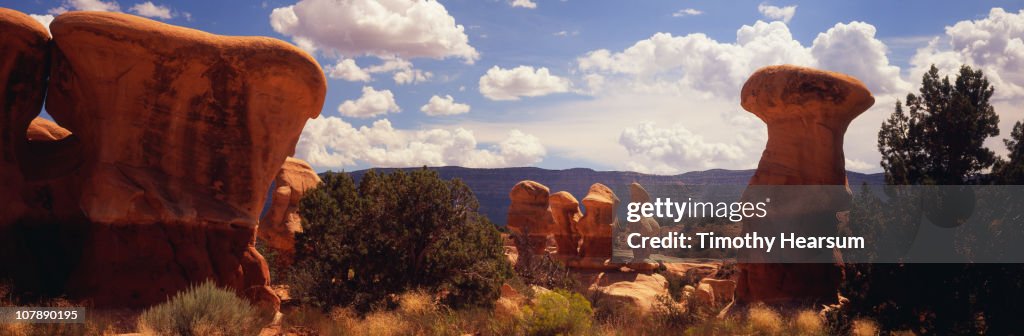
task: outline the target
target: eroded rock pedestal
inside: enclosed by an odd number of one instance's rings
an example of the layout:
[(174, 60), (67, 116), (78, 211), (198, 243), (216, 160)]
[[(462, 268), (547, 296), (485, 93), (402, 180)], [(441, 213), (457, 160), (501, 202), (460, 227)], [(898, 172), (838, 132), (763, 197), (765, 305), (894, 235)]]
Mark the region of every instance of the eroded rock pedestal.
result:
[[(289, 44), (269, 38), (219, 36), (118, 13), (73, 12), (60, 15), (51, 23), (52, 44), (44, 28), (24, 14), (0, 10), (0, 30), (4, 31), (0, 80), (5, 95), (16, 100), (2, 103), (2, 160), (0, 164), (0, 207), (0, 241), (1, 277), (13, 278), (17, 290), (61, 294), (88, 299), (98, 307), (139, 307), (161, 302), (182, 289), (208, 279), (235, 290), (257, 302), (276, 307), (279, 301), (270, 290), (266, 261), (254, 248), (255, 232), (268, 187), (294, 148), (306, 120), (319, 114), (327, 87), (321, 68), (311, 57)], [(47, 111), (67, 134), (49, 139), (53, 125), (41, 125), (31, 134), (26, 134), (30, 121), (39, 114), (45, 92)]]
[[(757, 169), (742, 200), (749, 202), (763, 202), (770, 198), (766, 218), (750, 217), (743, 221), (743, 232), (756, 232), (762, 236), (778, 236), (782, 232), (808, 236), (833, 237), (837, 235), (836, 213), (850, 209), (851, 195), (846, 185), (843, 138), (850, 122), (874, 103), (872, 95), (860, 81), (847, 75), (794, 66), (770, 66), (759, 70), (750, 77), (742, 89), (742, 106), (767, 123), (768, 141)], [(828, 250), (786, 249), (773, 250), (770, 255), (762, 251), (746, 249), (740, 251), (740, 273), (735, 297), (739, 303), (764, 302), (771, 304), (781, 304), (797, 302), (828, 304), (838, 302), (838, 289), (843, 276), (839, 251)], [(793, 188), (777, 187), (782, 185), (799, 185)], [(782, 259), (788, 263), (773, 263)]]
[(579, 202), (569, 192), (561, 191), (551, 195), (549, 198), (549, 208), (554, 220), (555, 225), (554, 230), (554, 238), (557, 248), (557, 254), (565, 256), (576, 256), (578, 253), (578, 248), (580, 237), (579, 232), (576, 231), (578, 223), (582, 215), (579, 206)]
[(615, 213), (619, 200), (612, 190), (603, 184), (595, 183), (584, 198), (582, 202), (586, 210), (585, 214), (579, 221), (577, 230), (582, 238), (579, 254), (583, 258), (598, 260), (609, 260), (612, 256), (612, 236), (617, 220)]
[(283, 266), (290, 265), (294, 254), (295, 234), (302, 232), (301, 219), (299, 212), (299, 203), (306, 191), (315, 188), (321, 183), (321, 179), (309, 164), (302, 160), (290, 157), (289, 156), (281, 167), (274, 181), (270, 207), (261, 219), (258, 231), (258, 237), (269, 247), (279, 253), (278, 262)]
[(528, 250), (535, 254), (545, 253), (548, 236), (552, 235), (555, 222), (549, 209), (549, 190), (545, 185), (532, 181), (521, 181), (512, 188), (509, 195), (511, 202), (508, 215), (507, 226), (514, 236), (518, 237), (517, 246), (519, 253), (523, 253)]
[[(642, 217), (637, 222), (628, 222), (627, 227), (628, 231), (627, 234), (638, 233), (643, 237), (655, 237), (660, 234), (661, 228), (657, 221), (651, 217)], [(652, 202), (650, 195), (639, 183), (634, 182), (630, 184), (630, 202), (648, 203)], [(648, 259), (652, 253), (651, 247), (632, 248), (634, 263), (641, 263), (648, 262)]]

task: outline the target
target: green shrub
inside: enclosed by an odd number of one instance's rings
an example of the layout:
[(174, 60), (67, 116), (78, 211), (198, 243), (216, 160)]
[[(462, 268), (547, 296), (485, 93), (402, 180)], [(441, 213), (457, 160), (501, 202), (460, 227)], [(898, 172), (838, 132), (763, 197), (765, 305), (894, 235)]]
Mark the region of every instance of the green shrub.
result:
[(257, 310), (247, 301), (237, 296), (233, 292), (218, 288), (211, 282), (205, 282), (200, 285), (179, 293), (166, 302), (148, 309), (139, 317), (138, 326), (142, 334), (157, 335), (178, 335), (182, 336), (197, 335), (256, 335), (261, 329)]
[(580, 294), (561, 290), (537, 294), (534, 303), (524, 308), (524, 319), (528, 335), (576, 335), (588, 332), (591, 326), (593, 311), (589, 301)]
[(295, 262), (285, 278), (291, 289), (293, 297), (305, 303), (326, 309), (339, 306), (351, 306), (362, 314), (380, 306), (394, 307), (396, 294), (418, 289), (441, 294), (441, 302), (453, 307), (490, 305), (498, 298), (500, 285), (512, 275), (511, 267), (504, 254), (500, 235), (494, 225), (477, 212), (478, 202), (468, 187), (459, 180), (444, 181), (433, 171), (422, 169), (409, 172), (399, 170), (389, 174), (365, 173), (357, 188), (349, 173), (328, 173), (323, 176), (324, 183), (307, 193), (300, 202), (300, 215), (303, 219), (303, 232), (296, 235)]

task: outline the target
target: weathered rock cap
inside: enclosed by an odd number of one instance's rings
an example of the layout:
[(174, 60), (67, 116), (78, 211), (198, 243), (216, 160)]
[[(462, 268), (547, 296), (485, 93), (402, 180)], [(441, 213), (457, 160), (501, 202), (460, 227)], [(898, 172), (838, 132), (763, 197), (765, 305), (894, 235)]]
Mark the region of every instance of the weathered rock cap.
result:
[(30, 44), (48, 41), (50, 37), (46, 28), (40, 23), (26, 14), (15, 10), (4, 8), (0, 8), (0, 31), (4, 32), (5, 43), (10, 43), (15, 40), (28, 42)]
[(786, 119), (798, 119), (811, 118), (821, 120), (830, 119), (842, 122), (849, 122), (874, 104), (874, 98), (864, 84), (857, 79), (845, 74), (791, 65), (775, 65), (762, 68), (754, 72), (744, 85), (741, 92), (741, 106), (764, 121)]
[(613, 206), (619, 202), (618, 198), (610, 188), (600, 183), (595, 183), (590, 188), (586, 196), (582, 202), (585, 205), (592, 205), (587, 207), (589, 208), (593, 205), (605, 204), (610, 207)]
[(32, 120), (26, 132), (28, 141), (55, 141), (64, 139), (70, 136), (71, 132), (51, 121), (40, 117), (37, 117)]
[[(277, 179), (293, 189), (302, 192), (311, 189), (316, 188), (322, 181), (314, 169), (305, 161), (291, 157), (287, 157), (279, 172)], [(293, 200), (296, 202), (299, 200)]]
[(560, 209), (569, 208), (578, 208), (580, 202), (570, 193), (566, 191), (560, 191), (550, 195), (549, 199), (550, 207)]
[[(63, 13), (53, 20), (49, 28), (53, 35), (62, 37), (62, 40), (76, 40), (77, 44), (106, 39), (127, 40), (135, 43), (138, 49), (151, 53), (162, 53), (181, 50), (183, 46), (202, 46), (207, 49), (195, 48), (192, 52), (208, 52), (218, 48), (225, 58), (241, 58), (245, 57), (258, 58), (250, 62), (266, 62), (267, 69), (246, 69), (252, 71), (276, 71), (270, 66), (286, 66), (297, 69), (287, 75), (298, 77), (301, 71), (311, 69), (320, 69), (319, 63), (309, 54), (293, 45), (275, 38), (260, 36), (231, 36), (211, 34), (204, 31), (168, 24), (128, 14), (112, 12), (80, 11)], [(302, 101), (303, 105), (321, 106), (326, 92), (326, 78), (322, 71), (306, 71), (301, 78), (306, 85), (302, 88), (314, 93), (309, 101)], [(320, 109), (296, 108), (297, 111), (305, 112), (307, 118), (315, 118), (319, 116)], [(188, 54), (168, 55), (158, 55), (158, 57), (180, 56), (187, 61)], [(125, 60), (130, 66), (135, 60)], [(58, 47), (66, 47), (62, 43), (58, 42)], [(305, 63), (302, 67), (295, 65)], [(109, 76), (117, 76), (117, 72)]]
[(509, 197), (516, 203), (531, 204), (546, 205), (549, 197), (549, 188), (537, 182), (529, 180), (524, 180), (515, 185), (510, 192)]
[(649, 194), (642, 185), (636, 182), (630, 183), (630, 190), (631, 202), (651, 202), (651, 198)]

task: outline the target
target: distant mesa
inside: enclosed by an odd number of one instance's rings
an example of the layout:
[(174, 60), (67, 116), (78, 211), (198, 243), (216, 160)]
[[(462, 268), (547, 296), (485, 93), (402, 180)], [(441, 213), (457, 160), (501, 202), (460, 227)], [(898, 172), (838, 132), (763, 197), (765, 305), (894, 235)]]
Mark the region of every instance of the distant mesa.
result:
[[(0, 105), (3, 109), (0, 137), (0, 265), (0, 278), (11, 278), (18, 290), (40, 294), (57, 294), (90, 301), (98, 307), (139, 307), (161, 302), (186, 287), (210, 279), (260, 304), (276, 308), (280, 300), (269, 288), (267, 263), (255, 249), (256, 229), (268, 187), (293, 150), (306, 121), (320, 114), (327, 84), (322, 70), (313, 58), (290, 44), (270, 38), (220, 36), (118, 13), (70, 12), (56, 17), (48, 30), (23, 13), (0, 8), (0, 51)], [(38, 118), (44, 101), (54, 122)]]
[[(586, 168), (578, 168), (557, 170), (532, 167), (498, 168), (471, 168), (448, 166), (448, 167), (428, 167), (445, 179), (459, 178), (469, 186), (476, 196), (480, 204), (479, 211), (499, 226), (504, 226), (508, 220), (509, 198), (509, 187), (523, 180), (535, 181), (554, 191), (564, 191), (580, 197), (585, 196), (593, 183), (600, 183), (610, 188), (618, 195), (629, 195), (628, 186), (635, 181), (650, 189), (654, 186), (687, 185), (729, 185), (742, 186), (748, 184), (754, 173), (754, 169), (746, 170), (737, 170), (715, 169), (689, 172), (675, 175), (656, 175), (625, 171), (598, 171)], [(885, 183), (883, 173), (867, 174), (852, 172), (847, 172), (851, 185), (858, 186), (862, 184), (877, 185)], [(379, 172), (389, 172), (397, 170), (407, 170), (422, 169), (422, 167), (410, 168), (373, 168)], [(359, 170), (349, 173), (357, 182), (368, 170)]]

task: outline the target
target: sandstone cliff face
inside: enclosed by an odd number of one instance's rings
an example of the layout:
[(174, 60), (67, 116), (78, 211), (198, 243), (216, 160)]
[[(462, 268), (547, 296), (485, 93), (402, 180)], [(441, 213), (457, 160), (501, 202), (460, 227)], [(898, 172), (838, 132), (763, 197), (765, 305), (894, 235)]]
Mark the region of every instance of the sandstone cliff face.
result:
[[(773, 198), (765, 218), (750, 217), (743, 222), (744, 232), (757, 232), (763, 236), (777, 235), (782, 232), (796, 232), (817, 236), (835, 236), (837, 232), (836, 213), (849, 209), (851, 197), (846, 185), (843, 137), (850, 122), (874, 103), (872, 95), (860, 81), (847, 75), (794, 66), (770, 66), (759, 70), (750, 77), (742, 89), (742, 106), (766, 122), (768, 130), (768, 141), (757, 169), (744, 196), (745, 201), (757, 202)], [(797, 301), (828, 304), (838, 302), (838, 288), (843, 276), (836, 251), (823, 251), (790, 249), (779, 253), (790, 253), (785, 257), (791, 261), (797, 260), (817, 263), (811, 264), (739, 263), (740, 274), (737, 285), (736, 299), (740, 302), (788, 303)], [(745, 249), (739, 258), (751, 261), (764, 260), (769, 256)], [(804, 185), (799, 194), (785, 192), (782, 188), (763, 188), (772, 185)]]
[[(18, 59), (17, 75), (8, 70), (4, 97), (23, 97), (27, 101), (3, 104), (3, 161), (0, 172), (4, 177), (50, 166), (58, 167), (30, 176), (19, 186), (0, 188), (0, 201), (11, 200), (24, 210), (3, 212), (0, 219), (3, 240), (22, 240), (6, 248), (21, 269), (4, 269), (21, 284), (46, 279), (47, 283), (33, 285), (91, 300), (98, 306), (143, 306), (159, 302), (194, 283), (210, 278), (261, 303), (277, 306), (278, 298), (269, 290), (267, 264), (254, 248), (256, 225), (270, 182), (292, 152), (306, 120), (319, 114), (327, 87), (321, 68), (310, 56), (286, 43), (269, 38), (219, 36), (118, 13), (75, 12), (59, 15), (50, 26), (53, 37), (52, 49), (46, 45), (46, 29), (25, 23), (27, 16), (0, 12), (6, 44), (23, 43), (16, 47), (4, 48), (0, 57)], [(70, 134), (59, 140), (46, 139), (41, 125), (29, 136), (25, 130), (38, 112), (45, 87), (47, 112)], [(11, 147), (27, 149), (12, 154)]]
[(317, 187), (321, 182), (320, 178), (308, 163), (302, 160), (289, 157), (281, 167), (274, 181), (274, 189), (271, 196), (272, 197), (271, 206), (261, 219), (257, 235), (270, 247), (281, 253), (282, 263), (289, 264), (294, 251), (295, 233), (302, 232), (301, 219), (298, 212), (299, 208), (299, 202), (307, 190)]

